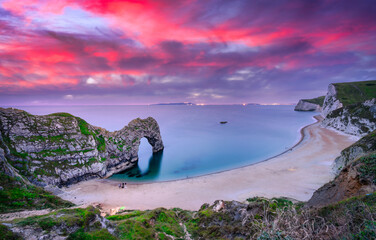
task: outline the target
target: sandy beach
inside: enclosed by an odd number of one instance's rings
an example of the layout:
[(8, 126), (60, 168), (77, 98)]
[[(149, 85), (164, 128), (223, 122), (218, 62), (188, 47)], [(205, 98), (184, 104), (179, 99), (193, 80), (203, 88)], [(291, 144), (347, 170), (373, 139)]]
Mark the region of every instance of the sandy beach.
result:
[(58, 195), (64, 199), (71, 201), (77, 204), (101, 204), (104, 211), (112, 212), (120, 207), (127, 209), (152, 209), (160, 207), (170, 208), (177, 207), (189, 210), (198, 210), (203, 203), (212, 203), (216, 200), (232, 200), (243, 201), (250, 197), (258, 196), (269, 197), (279, 197), (283, 196), (301, 201), (307, 201), (312, 195), (314, 191), (333, 178), (331, 171), (331, 164), (341, 151), (356, 141), (354, 137), (345, 135), (332, 130), (320, 127), (319, 121), (302, 129), (302, 140), (290, 150), (266, 161), (245, 167), (214, 174), (188, 179), (167, 182), (140, 184), (127, 184), (127, 189), (118, 189), (118, 182), (104, 179), (99, 179), (82, 182), (63, 189)]

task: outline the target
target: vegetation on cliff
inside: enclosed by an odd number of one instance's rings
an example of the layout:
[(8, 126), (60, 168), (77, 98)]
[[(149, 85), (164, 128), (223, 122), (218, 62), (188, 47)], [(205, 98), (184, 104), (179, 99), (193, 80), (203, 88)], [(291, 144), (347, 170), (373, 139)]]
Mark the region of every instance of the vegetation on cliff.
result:
[(320, 97), (309, 99), (302, 99), (302, 101), (308, 102), (310, 103), (320, 105), (318, 106), (322, 107), (324, 102), (325, 96), (320, 96)]
[[(89, 207), (84, 209), (80, 208), (59, 210), (45, 215), (28, 217), (29, 218), (16, 219), (8, 222), (0, 228), (1, 231), (16, 239), (26, 239), (30, 238), (37, 239), (83, 239), (109, 239), (107, 240), (118, 239), (109, 232), (113, 232), (113, 228), (109, 221), (100, 216), (100, 211), (90, 205)], [(4, 239), (0, 235), (0, 239)], [(13, 236), (11, 234), (12, 231)]]
[(338, 98), (343, 105), (343, 106), (347, 106), (353, 104), (354, 104), (368, 100), (374, 98), (376, 98), (376, 80), (372, 80), (368, 81), (354, 82), (336, 83), (332, 84), (335, 86), (337, 94), (337, 100)]
[(51, 209), (65, 208), (73, 206), (73, 204), (58, 197), (53, 195), (41, 188), (33, 185), (26, 185), (18, 179), (11, 177), (0, 172), (0, 186), (3, 188), (0, 191), (0, 213), (4, 213), (17, 211), (28, 210)]

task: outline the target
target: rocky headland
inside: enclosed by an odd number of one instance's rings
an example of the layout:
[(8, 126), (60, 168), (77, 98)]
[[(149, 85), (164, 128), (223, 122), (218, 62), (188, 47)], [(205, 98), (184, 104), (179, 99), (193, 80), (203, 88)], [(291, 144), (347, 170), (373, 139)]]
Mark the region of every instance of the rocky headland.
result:
[(299, 100), (298, 104), (296, 105), (294, 110), (297, 111), (315, 111), (319, 112), (323, 109), (322, 108), (324, 101), (325, 96), (321, 96), (321, 97), (310, 99), (303, 99)]
[(58, 186), (67, 185), (87, 179), (108, 177), (115, 173), (123, 171), (136, 165), (138, 160), (138, 150), (141, 138), (145, 137), (153, 148), (153, 152), (158, 152), (164, 148), (158, 124), (153, 118), (135, 119), (119, 131), (110, 132), (102, 128), (90, 125), (84, 120), (66, 113), (57, 113), (44, 116), (32, 115), (24, 111), (11, 108), (5, 109), (0, 107), (0, 156), (2, 167), (11, 176), (16, 176), (20, 174), (28, 181), (40, 186), (53, 185)]
[(303, 99), (299, 101), (295, 108), (296, 111), (320, 111), (324, 119), (321, 126), (330, 127), (348, 134), (361, 137), (376, 129), (376, 80), (372, 81), (354, 82), (329, 84), (326, 96), (313, 99)]

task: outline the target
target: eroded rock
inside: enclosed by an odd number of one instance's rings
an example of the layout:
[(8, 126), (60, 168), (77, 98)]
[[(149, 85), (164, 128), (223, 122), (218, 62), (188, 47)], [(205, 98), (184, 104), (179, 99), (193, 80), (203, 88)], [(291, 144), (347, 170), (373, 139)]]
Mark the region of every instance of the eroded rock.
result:
[(66, 185), (87, 179), (99, 177), (103, 178), (108, 177), (115, 173), (125, 170), (134, 166), (138, 160), (138, 151), (141, 138), (145, 137), (153, 148), (153, 152), (158, 152), (164, 148), (158, 124), (155, 119), (149, 117), (145, 119), (138, 118), (133, 120), (126, 126), (119, 131), (111, 132), (99, 127), (92, 126), (82, 119), (66, 113), (59, 113), (42, 116), (32, 115), (22, 110), (0, 108), (0, 129), (1, 135), (0, 142), (5, 154), (8, 163), (35, 184), (42, 186), (49, 185)]

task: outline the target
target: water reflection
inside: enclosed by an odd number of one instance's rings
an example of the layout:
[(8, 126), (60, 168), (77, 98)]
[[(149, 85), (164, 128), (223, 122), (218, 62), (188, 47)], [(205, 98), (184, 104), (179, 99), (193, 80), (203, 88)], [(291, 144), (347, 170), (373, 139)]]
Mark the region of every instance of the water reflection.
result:
[(156, 153), (153, 153), (149, 160), (148, 169), (147, 167), (146, 171), (142, 171), (138, 163), (137, 164), (136, 166), (123, 172), (122, 172), (118, 174), (123, 174), (123, 176), (125, 175), (127, 179), (133, 179), (142, 178), (142, 180), (150, 180), (157, 179), (160, 173), (161, 164), (163, 156), (163, 150)]

